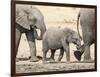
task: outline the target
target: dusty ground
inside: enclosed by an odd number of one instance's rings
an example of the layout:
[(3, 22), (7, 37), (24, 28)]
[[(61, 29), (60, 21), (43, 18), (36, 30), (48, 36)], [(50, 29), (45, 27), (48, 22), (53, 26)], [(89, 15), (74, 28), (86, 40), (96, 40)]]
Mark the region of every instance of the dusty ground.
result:
[(24, 61), (22, 62), (25, 64), (19, 64), (15, 67), (17, 67), (16, 70), (17, 73), (23, 73), (36, 72), (42, 72), (55, 71), (61, 71), (74, 70), (78, 70), (82, 69), (80, 70), (89, 69), (94, 69), (94, 63), (85, 63), (85, 66), (84, 63), (75, 63), (77, 62), (73, 63), (68, 63), (64, 62), (60, 63), (50, 63), (44, 64), (40, 62), (34, 63), (27, 63)]
[[(29, 72), (36, 72), (51, 71), (56, 71), (60, 70), (58, 71), (67, 70), (71, 70), (86, 69), (93, 69), (94, 67), (94, 63), (92, 62), (93, 63), (74, 62), (77, 61), (74, 56), (73, 54), (73, 50), (75, 50), (76, 49), (74, 45), (72, 44), (70, 44), (70, 48), (71, 62), (73, 63), (66, 63), (65, 54), (64, 56), (61, 63), (53, 63), (53, 64), (51, 63), (43, 64), (41, 59), (39, 62), (31, 62), (28, 60), (27, 60), (16, 62), (16, 72), (20, 73)], [(35, 4), (35, 8), (36, 7), (43, 13), (45, 22), (47, 29), (50, 27), (57, 27), (62, 28), (67, 27), (72, 29), (76, 31), (77, 31), (76, 25), (77, 15), (79, 11), (79, 8), (61, 7), (55, 7), (49, 6), (51, 7), (47, 6), (36, 6)], [(17, 57), (20, 58), (28, 58), (30, 56), (30, 52), (29, 47), (25, 34), (23, 34), (21, 38), (20, 45), (18, 51), (18, 53)], [(42, 56), (42, 45), (41, 41), (37, 40), (36, 39), (37, 54), (38, 56)], [(94, 61), (94, 45), (92, 45), (91, 48), (91, 56)], [(57, 59), (59, 55), (59, 50), (57, 50), (55, 55), (55, 59)], [(50, 56), (50, 52), (48, 52), (47, 56)], [(81, 31), (81, 26), (80, 28), (80, 33)], [(83, 58), (82, 59), (83, 61)]]

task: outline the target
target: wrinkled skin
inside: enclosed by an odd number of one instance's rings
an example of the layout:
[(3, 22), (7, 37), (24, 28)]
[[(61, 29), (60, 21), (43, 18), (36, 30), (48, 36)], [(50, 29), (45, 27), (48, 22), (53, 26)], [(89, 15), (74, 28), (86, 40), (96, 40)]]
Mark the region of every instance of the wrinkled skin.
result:
[[(84, 43), (78, 50), (74, 52), (75, 57), (80, 61), (81, 59), (82, 54), (84, 53), (84, 61), (88, 61), (91, 60), (90, 51), (90, 47), (94, 42), (95, 44), (95, 38), (96, 40), (95, 35), (95, 30), (96, 26), (95, 22), (96, 24), (95, 17), (95, 10), (94, 9), (84, 8), (86, 9), (82, 8), (82, 10), (81, 8), (78, 16), (78, 23), (80, 18), (80, 23), (82, 31), (82, 34), (83, 38), (82, 38)], [(78, 25), (79, 27), (79, 22)]]
[(62, 58), (65, 50), (66, 54), (66, 59), (68, 63), (70, 60), (70, 56), (69, 43), (74, 43), (78, 48), (81, 44), (81, 41), (79, 36), (76, 32), (71, 30), (71, 29), (66, 28), (62, 29), (58, 28), (50, 28), (44, 33), (43, 38), (43, 44), (42, 42), (43, 46), (42, 44), (43, 48), (43, 63), (47, 62), (45, 61), (49, 59), (46, 58), (46, 55), (49, 49), (51, 50), (51, 53), (50, 62), (54, 62), (55, 61), (54, 56), (56, 50), (59, 49), (60, 49), (60, 56), (58, 57), (58, 61), (61, 61)]
[[(36, 56), (36, 46), (35, 39), (40, 40), (42, 40), (42, 37), (45, 31), (46, 31), (46, 27), (44, 23), (44, 18), (42, 14), (37, 8), (27, 5), (16, 5), (16, 56), (17, 54), (18, 49), (19, 45), (19, 44), (21, 37), (22, 33), (25, 33), (29, 44), (31, 57), (30, 60), (31, 62), (35, 62), (39, 60)], [(39, 37), (37, 32), (36, 29), (40, 29), (41, 32), (40, 35)]]

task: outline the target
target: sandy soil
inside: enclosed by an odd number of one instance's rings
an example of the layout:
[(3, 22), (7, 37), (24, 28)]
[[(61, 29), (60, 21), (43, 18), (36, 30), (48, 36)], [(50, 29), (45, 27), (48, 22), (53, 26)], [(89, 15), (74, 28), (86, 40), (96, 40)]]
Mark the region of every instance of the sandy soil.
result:
[[(27, 60), (16, 62), (16, 71), (20, 73), (29, 72), (36, 72), (51, 71), (66, 70), (71, 70), (86, 69), (93, 69), (94, 67), (94, 63), (79, 63), (74, 61), (77, 61), (74, 56), (73, 54), (73, 50), (75, 50), (76, 49), (74, 45), (72, 44), (70, 44), (70, 52), (71, 62), (73, 63), (66, 63), (65, 54), (62, 60), (62, 63), (53, 63), (53, 64), (51, 63), (43, 64), (42, 61), (36, 62), (31, 62), (28, 60)], [(36, 7), (43, 13), (45, 22), (47, 29), (50, 27), (57, 27), (62, 28), (67, 27), (75, 31), (77, 31), (76, 24), (77, 26), (76, 19), (77, 21), (77, 17), (79, 10), (79, 8), (65, 7), (60, 7), (44, 6), (46, 7), (42, 6), (36, 6), (35, 4), (35, 8)], [(20, 45), (18, 51), (17, 57), (20, 58), (28, 58), (30, 55), (30, 51), (29, 47), (25, 34), (23, 34), (21, 38)], [(38, 40), (36, 40), (37, 54), (38, 56), (42, 56), (42, 42)], [(91, 48), (91, 56), (94, 61), (94, 45), (92, 45)], [(55, 59), (57, 59), (59, 55), (59, 50), (57, 50), (55, 55)], [(50, 56), (50, 52), (48, 52), (47, 56)], [(80, 28), (80, 33), (81, 31), (81, 26)], [(83, 58), (82, 59), (83, 61)]]

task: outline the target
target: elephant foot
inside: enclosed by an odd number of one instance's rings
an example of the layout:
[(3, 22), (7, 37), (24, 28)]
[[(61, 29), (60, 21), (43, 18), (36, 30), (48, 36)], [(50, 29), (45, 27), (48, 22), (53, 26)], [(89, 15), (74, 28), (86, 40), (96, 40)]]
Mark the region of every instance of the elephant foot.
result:
[(94, 62), (94, 59), (93, 61), (91, 57), (87, 58), (84, 58), (84, 62)]
[(67, 64), (71, 63), (69, 62), (71, 61), (66, 61)]
[(57, 61), (59, 64), (61, 61), (61, 59), (58, 58)]
[(43, 59), (43, 64), (47, 64), (48, 63), (46, 59), (44, 61)]
[(52, 63), (56, 62), (55, 61), (54, 59), (46, 58), (47, 59), (43, 60), (43, 64)]
[(60, 63), (62, 61), (58, 60), (57, 59), (57, 63)]
[(54, 59), (50, 59), (49, 62), (50, 63), (54, 63), (56, 61)]
[(90, 59), (92, 60), (85, 60), (82, 62), (89, 63), (94, 63), (96, 61), (94, 60)]
[(82, 53), (79, 51), (75, 51), (74, 54), (75, 58), (79, 61), (81, 60)]
[(30, 58), (30, 62), (35, 62), (39, 61), (39, 58), (35, 57), (31, 57), (33, 58)]
[(47, 64), (47, 61), (43, 61), (43, 64)]

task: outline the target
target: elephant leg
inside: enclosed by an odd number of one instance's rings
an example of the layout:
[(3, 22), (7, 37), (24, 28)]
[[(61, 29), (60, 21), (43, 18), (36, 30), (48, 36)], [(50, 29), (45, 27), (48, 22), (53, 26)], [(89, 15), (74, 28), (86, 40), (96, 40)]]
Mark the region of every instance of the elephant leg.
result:
[[(21, 37), (21, 33), (22, 34), (19, 29), (16, 28), (16, 50), (15, 55), (17, 56), (18, 49)], [(17, 57), (16, 60), (17, 61), (18, 61)]]
[(36, 62), (40, 60), (36, 57), (36, 45), (34, 36), (32, 31), (31, 30), (27, 32), (26, 35), (27, 39), (29, 44), (31, 57), (30, 61), (32, 62)]
[(63, 39), (62, 42), (63, 47), (65, 52), (66, 52), (66, 59), (69, 64), (70, 58), (70, 54), (69, 50), (70, 52), (69, 47), (69, 43), (67, 42), (66, 44), (66, 39)]
[(60, 50), (60, 56), (59, 56), (57, 61), (59, 61), (57, 62), (61, 61), (62, 58), (64, 53), (64, 49), (62, 47)]
[(86, 44), (85, 48), (84, 57), (84, 61), (88, 61), (91, 60), (90, 50), (90, 46), (87, 46)]
[(51, 51), (50, 62), (55, 62), (55, 61), (54, 57), (56, 49), (55, 51), (55, 49), (51, 49)]
[(66, 53), (66, 59), (69, 64), (70, 61), (70, 51), (69, 53), (70, 49), (69, 51), (69, 45), (67, 45), (65, 49)]
[(47, 48), (43, 48), (43, 63), (46, 63), (47, 59), (46, 54), (47, 56), (48, 49)]

